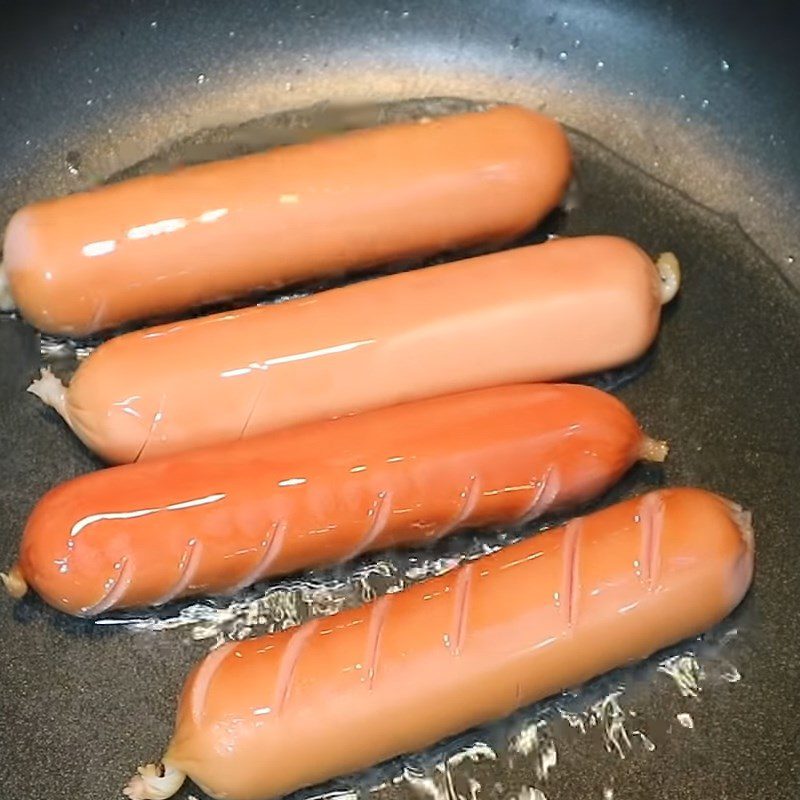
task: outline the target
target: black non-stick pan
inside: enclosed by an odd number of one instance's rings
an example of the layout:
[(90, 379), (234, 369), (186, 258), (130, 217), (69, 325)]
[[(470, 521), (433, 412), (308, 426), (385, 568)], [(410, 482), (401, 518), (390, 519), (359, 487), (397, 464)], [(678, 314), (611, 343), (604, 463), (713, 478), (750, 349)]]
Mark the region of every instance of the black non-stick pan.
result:
[[(117, 175), (235, 153), (389, 118), (457, 109), (473, 101), (510, 100), (546, 110), (571, 127), (579, 180), (566, 208), (531, 236), (600, 232), (627, 235), (653, 253), (670, 248), (681, 255), (685, 278), (680, 300), (668, 311), (657, 347), (632, 368), (591, 379), (620, 392), (649, 430), (672, 441), (672, 455), (664, 469), (636, 469), (613, 494), (615, 498), (660, 483), (703, 485), (735, 498), (755, 512), (758, 567), (753, 590), (735, 616), (703, 641), (691, 642), (497, 724), (305, 795), (445, 798), (449, 800), (589, 798), (797, 798), (800, 794), (800, 577), (800, 359), (800, 228), (796, 220), (800, 190), (800, 13), (791, 2), (659, 2), (647, 0), (384, 0), (225, 0), (103, 0), (64, 2), (0, 1), (0, 223), (24, 202), (93, 185)], [(169, 736), (177, 693), (190, 665), (220, 638), (273, 629), (373, 596), (505, 540), (503, 532), (462, 535), (431, 553), (396, 554), (255, 589), (236, 604), (204, 602), (80, 623), (53, 612), (34, 599), (0, 601), (0, 800), (105, 800), (115, 798), (138, 762), (156, 759)], [(0, 317), (0, 566), (12, 562), (27, 513), (46, 488), (99, 465), (52, 413), (24, 391), (45, 356), (69, 367), (73, 346), (56, 347), (15, 317)], [(188, 784), (180, 797), (203, 796)]]

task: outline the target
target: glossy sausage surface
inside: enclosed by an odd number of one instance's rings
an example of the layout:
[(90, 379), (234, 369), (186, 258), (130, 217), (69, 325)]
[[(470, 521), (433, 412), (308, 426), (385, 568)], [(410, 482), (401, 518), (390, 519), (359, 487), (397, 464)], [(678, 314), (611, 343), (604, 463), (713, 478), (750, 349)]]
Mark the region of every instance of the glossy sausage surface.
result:
[(518, 382), (555, 380), (620, 365), (642, 354), (657, 332), (661, 306), (659, 276), (651, 259), (630, 241), (609, 236), (553, 240), (547, 243), (372, 280), (275, 305), (228, 312), (123, 335), (100, 346), (79, 368), (63, 399), (56, 402), (74, 430), (89, 447), (111, 462), (130, 462), (318, 420), (466, 390)]
[(27, 320), (43, 330), (79, 336), (131, 320), (179, 310), (263, 288), (475, 244), (509, 240), (529, 229), (558, 204), (571, 176), (568, 139), (557, 122), (527, 109), (505, 105), (487, 111), (455, 115), (419, 123), (393, 124), (238, 158), (135, 179), (25, 207), (12, 218), (5, 237), (4, 258), (12, 293)]
[(150, 461), (103, 470), (74, 479), (52, 490), (37, 504), (26, 527), (15, 572), (53, 606), (68, 613), (91, 616), (115, 607), (160, 604), (184, 595), (228, 593), (268, 577), (354, 557), (366, 551), (430, 542), (463, 527), (523, 521), (585, 502), (606, 490), (639, 458), (660, 458), (666, 447), (644, 436), (631, 413), (617, 399), (594, 388), (574, 385), (521, 385), (488, 389), (397, 406)]
[[(658, 491), (578, 519), (371, 604), (272, 635), (226, 645), (214, 651), (192, 671), (181, 697), (174, 734), (164, 758), (168, 778), (187, 774), (212, 796), (240, 800), (263, 800), (366, 767), (507, 714), (516, 709), (704, 631), (720, 621), (739, 603), (752, 581), (753, 541), (748, 516), (730, 502), (703, 490), (679, 489)], [(150, 797), (145, 782), (135, 779), (129, 791), (133, 797)]]

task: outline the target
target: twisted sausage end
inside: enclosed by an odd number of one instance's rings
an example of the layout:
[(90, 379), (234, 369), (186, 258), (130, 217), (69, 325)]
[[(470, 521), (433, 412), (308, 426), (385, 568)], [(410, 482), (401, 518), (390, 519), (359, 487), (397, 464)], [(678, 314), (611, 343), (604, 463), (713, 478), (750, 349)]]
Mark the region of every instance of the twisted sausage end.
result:
[(4, 587), (10, 596), (16, 599), (23, 597), (27, 592), (29, 587), (18, 564), (14, 564), (7, 574), (0, 572), (0, 581), (2, 581)]
[(148, 764), (137, 769), (137, 774), (133, 776), (122, 792), (129, 800), (165, 800), (175, 794), (181, 787), (186, 777), (184, 773), (164, 763)]

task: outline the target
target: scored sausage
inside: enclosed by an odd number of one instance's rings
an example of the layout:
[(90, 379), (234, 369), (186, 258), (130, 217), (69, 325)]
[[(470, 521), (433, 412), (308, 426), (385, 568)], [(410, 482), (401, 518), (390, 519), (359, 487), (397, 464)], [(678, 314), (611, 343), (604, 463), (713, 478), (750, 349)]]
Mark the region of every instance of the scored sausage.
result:
[(465, 527), (527, 520), (585, 502), (609, 488), (639, 458), (663, 460), (667, 446), (646, 437), (622, 402), (596, 389), (574, 385), (522, 385), (488, 389), (383, 409), (152, 461), (104, 470), (74, 479), (50, 491), (35, 507), (22, 538), (19, 561), (5, 581), (17, 595), (29, 585), (58, 610), (89, 617), (112, 608), (159, 604), (186, 595), (229, 593), (267, 577), (337, 562), (380, 548), (427, 543)]
[[(67, 390), (49, 373), (29, 389), (57, 408), (80, 438), (109, 462), (131, 462), (301, 424), (434, 396), (511, 383), (556, 380), (617, 366), (638, 356), (650, 345), (657, 331), (662, 302), (674, 294), (675, 260), (661, 259), (658, 267), (633, 243), (613, 236), (554, 240), (547, 243), (376, 279), (271, 306), (227, 312), (130, 333), (104, 343), (81, 364)], [(660, 283), (659, 269), (668, 280)]]
[(27, 206), (12, 217), (5, 236), (4, 261), (11, 292), (25, 318), (44, 331), (80, 336), (134, 319), (187, 309), (196, 305), (311, 278), (480, 243), (508, 241), (532, 227), (559, 203), (571, 176), (570, 148), (563, 129), (553, 119), (517, 106), (501, 106), (488, 110), (364, 130), (242, 157), (139, 178)]
[(207, 656), (190, 674), (181, 696), (174, 733), (161, 765), (142, 768), (125, 791), (134, 800), (170, 797), (187, 775), (211, 796), (231, 800), (266, 800), (430, 745), (447, 736), (506, 715), (516, 709), (704, 631), (720, 621), (741, 601), (752, 579), (753, 541), (749, 516), (727, 500), (697, 489), (656, 491), (548, 531), (371, 604), (275, 634), (224, 645)]

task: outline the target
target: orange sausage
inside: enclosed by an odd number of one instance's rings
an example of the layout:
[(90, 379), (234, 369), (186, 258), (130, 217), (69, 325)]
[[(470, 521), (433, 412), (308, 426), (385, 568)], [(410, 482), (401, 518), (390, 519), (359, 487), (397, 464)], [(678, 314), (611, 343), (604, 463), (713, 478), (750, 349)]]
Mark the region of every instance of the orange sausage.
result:
[(24, 207), (10, 220), (5, 239), (4, 256), (11, 291), (25, 317), (41, 330), (80, 336), (130, 320), (180, 310), (254, 290), (464, 246), (508, 240), (528, 230), (559, 203), (571, 176), (571, 157), (565, 133), (555, 121), (527, 109), (505, 105), (484, 112), (466, 113), (419, 123), (394, 124), (238, 158), (145, 177)]
[(637, 357), (651, 344), (657, 330), (663, 296), (658, 272), (650, 258), (631, 242), (613, 237), (589, 237), (561, 240), (368, 281), (276, 305), (228, 312), (130, 333), (104, 343), (82, 364), (67, 391), (51, 376), (30, 389), (58, 408), (81, 439), (110, 462), (131, 462), (308, 422), (465, 390), (525, 381), (547, 381), (609, 368)]
[(211, 796), (231, 800), (264, 800), (431, 745), (440, 739), (488, 721), (701, 632), (719, 622), (741, 601), (752, 579), (753, 541), (748, 515), (726, 500), (702, 490), (679, 489), (654, 492), (551, 530), (374, 603), (278, 633), (220, 647), (196, 666), (182, 691), (175, 730), (160, 769), (149, 766), (128, 784), (127, 795), (138, 800), (169, 797), (187, 775)]
[(72, 614), (91, 616), (112, 608), (157, 604), (185, 595), (230, 592), (271, 576), (344, 560), (370, 550), (427, 543), (463, 527), (520, 521), (585, 502), (609, 488), (638, 458), (663, 459), (667, 447), (644, 436), (630, 412), (615, 398), (591, 387), (564, 385), (522, 385), (488, 389), (375, 411), (152, 461), (104, 470), (74, 479), (48, 493), (35, 508), (23, 536), (19, 562), (7, 580), (18, 594), (28, 582), (50, 605)]

